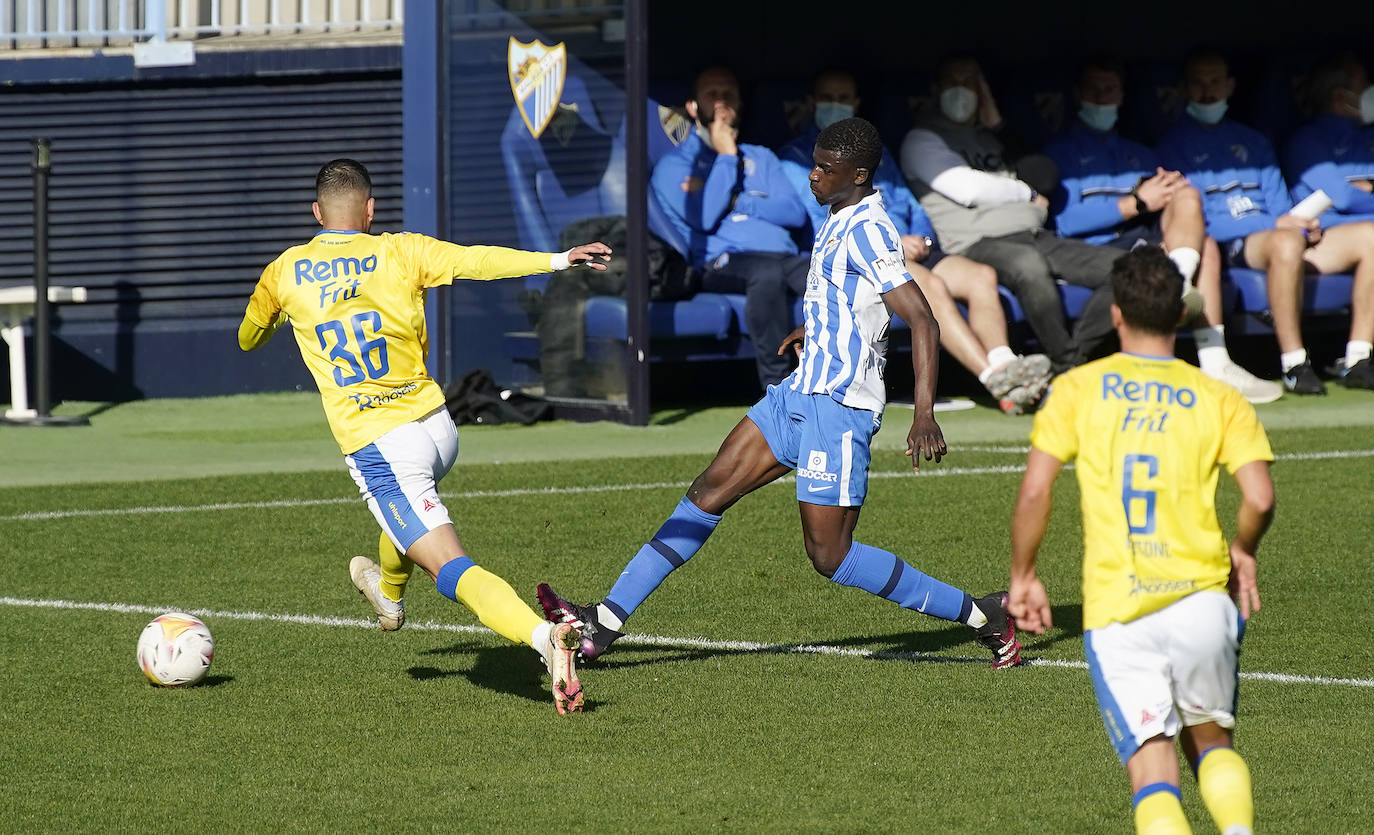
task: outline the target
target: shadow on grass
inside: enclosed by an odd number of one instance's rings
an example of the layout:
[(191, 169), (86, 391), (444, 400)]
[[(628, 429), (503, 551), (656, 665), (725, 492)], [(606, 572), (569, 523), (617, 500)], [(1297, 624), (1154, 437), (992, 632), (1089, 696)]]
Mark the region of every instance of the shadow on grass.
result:
[[(474, 686), (539, 703), (549, 703), (552, 698), (546, 682), (547, 678), (541, 663), (528, 647), (511, 645), (495, 647), (472, 641), (466, 641), (424, 651), (420, 655), (431, 656), (471, 656), (474, 660), (470, 667), (463, 669), (442, 669), (432, 666), (412, 666), (406, 671), (415, 681), (424, 682), (455, 677), (465, 678)], [(584, 706), (584, 713), (595, 710), (595, 702), (589, 699)]]
[[(988, 664), (988, 658), (946, 654), (951, 648), (970, 645), (974, 641), (969, 629), (960, 625), (951, 625), (941, 629), (861, 636), (833, 640), (785, 644), (729, 646), (727, 641), (652, 638), (630, 634), (616, 645), (613, 656), (588, 663), (588, 667), (605, 670), (634, 668), (646, 664), (680, 661), (694, 661), (744, 655), (769, 654), (860, 655), (867, 660), (891, 662), (919, 663)], [(1019, 632), (1024, 658), (1030, 658), (1062, 641), (1080, 639), (1082, 632), (1081, 606), (1076, 605), (1053, 606), (1054, 629), (1042, 637)]]

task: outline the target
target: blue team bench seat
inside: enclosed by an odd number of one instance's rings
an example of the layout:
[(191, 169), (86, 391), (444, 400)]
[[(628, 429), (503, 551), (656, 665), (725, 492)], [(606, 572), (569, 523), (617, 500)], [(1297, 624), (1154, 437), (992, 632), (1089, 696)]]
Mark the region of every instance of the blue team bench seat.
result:
[[(1254, 334), (1272, 333), (1266, 274), (1262, 271), (1243, 268), (1232, 268), (1224, 275), (1223, 292), (1229, 288), (1236, 298), (1234, 303), (1226, 303), (1224, 309), (1231, 313), (1228, 317), (1228, 327), (1237, 333)], [(1353, 276), (1348, 274), (1308, 275), (1305, 280), (1303, 303), (1303, 320), (1320, 325), (1324, 319), (1337, 319), (1331, 324), (1344, 328), (1352, 304)]]
[[(745, 316), (745, 295), (735, 294), (699, 293), (690, 299), (672, 302), (649, 302), (649, 317), (651, 340), (651, 358), (655, 361), (691, 361), (717, 359), (750, 358), (754, 353)], [(596, 354), (613, 346), (623, 345), (627, 332), (627, 310), (625, 299), (612, 297), (593, 297), (586, 302), (585, 329), (589, 353)], [(1070, 319), (1077, 318), (1091, 293), (1089, 289), (1060, 282), (1059, 287), (1066, 314)], [(998, 287), (1010, 326), (1024, 325), (1025, 317), (1016, 299), (1007, 289)], [(793, 309), (793, 321), (800, 324), (803, 316), (801, 299), (796, 299)], [(898, 317), (893, 317), (893, 330), (905, 330), (908, 326)]]
[[(743, 297), (702, 292), (689, 299), (671, 302), (651, 301), (647, 307), (651, 335), (658, 339), (682, 339), (701, 338), (725, 341), (730, 338), (735, 320), (735, 308), (730, 300)], [(627, 313), (626, 302), (623, 298), (609, 297), (593, 297), (587, 300), (585, 310), (585, 332), (587, 339), (625, 340), (627, 332)]]

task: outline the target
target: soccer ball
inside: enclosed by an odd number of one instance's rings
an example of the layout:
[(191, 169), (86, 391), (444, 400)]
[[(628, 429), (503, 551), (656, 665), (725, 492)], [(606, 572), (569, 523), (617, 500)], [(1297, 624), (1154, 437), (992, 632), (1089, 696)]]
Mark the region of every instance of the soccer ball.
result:
[(200, 681), (206, 674), (213, 658), (214, 642), (208, 627), (199, 619), (189, 614), (174, 612), (161, 615), (149, 623), (142, 632), (137, 643), (137, 657), (139, 666), (152, 684), (171, 687), (192, 684)]

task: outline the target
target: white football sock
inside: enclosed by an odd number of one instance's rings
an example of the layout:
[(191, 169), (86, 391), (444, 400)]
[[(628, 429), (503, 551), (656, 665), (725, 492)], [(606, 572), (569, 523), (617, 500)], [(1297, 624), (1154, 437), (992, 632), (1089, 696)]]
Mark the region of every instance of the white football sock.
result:
[(1168, 257), (1176, 264), (1186, 283), (1191, 283), (1200, 263), (1200, 254), (1197, 250), (1190, 247), (1178, 247), (1168, 252)]
[(1284, 352), (1280, 356), (1282, 370), (1285, 374), (1294, 368), (1308, 361), (1308, 355), (1306, 349), (1299, 349), (1294, 351)]
[(531, 646), (540, 654), (547, 664), (549, 660), (548, 654), (551, 647), (550, 634), (554, 624), (547, 620), (541, 622), (532, 629), (530, 637)]
[(597, 621), (612, 630), (616, 631), (620, 631), (623, 623), (609, 608), (603, 604), (598, 604), (595, 608)]
[(971, 607), (969, 616), (966, 622), (967, 625), (975, 629), (979, 628), (988, 622), (987, 617), (978, 606), (977, 601), (973, 601)]
[(1374, 345), (1367, 341), (1353, 340), (1347, 342), (1345, 357), (1345, 368), (1351, 368), (1357, 363), (1364, 359), (1369, 358), (1374, 351)]
[(1007, 363), (1014, 361), (1019, 357), (1006, 345), (1002, 345), (991, 349), (987, 354), (987, 361), (989, 366), (995, 369), (999, 368)]
[(979, 382), (986, 385), (988, 378), (1009, 363), (1019, 358), (1008, 346), (1003, 345), (992, 349), (987, 354), (987, 367), (978, 374)]

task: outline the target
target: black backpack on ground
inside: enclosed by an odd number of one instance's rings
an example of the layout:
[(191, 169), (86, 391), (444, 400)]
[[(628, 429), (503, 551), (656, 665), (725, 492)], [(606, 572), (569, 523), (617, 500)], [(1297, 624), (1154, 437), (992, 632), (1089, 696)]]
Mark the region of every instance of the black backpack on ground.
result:
[(445, 390), (446, 406), (455, 423), (461, 425), (491, 425), (513, 423), (528, 425), (551, 417), (553, 407), (547, 401), (521, 392), (500, 388), (486, 369), (473, 369)]

